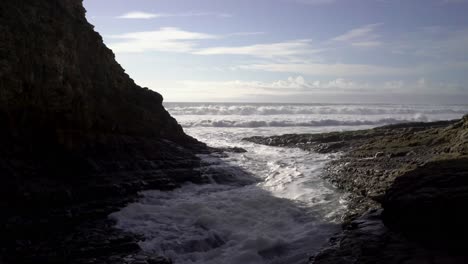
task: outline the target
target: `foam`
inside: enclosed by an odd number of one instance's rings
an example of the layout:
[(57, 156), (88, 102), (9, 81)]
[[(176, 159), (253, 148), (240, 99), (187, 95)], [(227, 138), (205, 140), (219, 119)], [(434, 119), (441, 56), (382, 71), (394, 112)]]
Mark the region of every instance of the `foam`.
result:
[(274, 115), (389, 115), (414, 115), (419, 113), (429, 115), (454, 114), (463, 114), (468, 113), (468, 106), (434, 106), (418, 105), (414, 106), (404, 105), (318, 105), (314, 104), (308, 105), (284, 104), (188, 104), (166, 103), (165, 106), (172, 115), (240, 115), (244, 116), (255, 115), (263, 116)]
[(242, 120), (244, 119), (231, 120), (207, 119), (183, 121), (181, 122), (184, 127), (220, 127), (249, 128), (272, 127), (314, 127), (337, 126), (374, 126), (410, 122), (425, 122), (430, 121), (429, 118), (424, 115), (419, 114), (414, 116), (414, 118), (403, 119), (391, 118), (383, 118), (375, 120), (367, 120), (363, 119), (353, 120), (326, 119), (316, 120), (296, 120), (292, 119), (282, 120)]
[[(140, 200), (111, 215), (117, 222), (117, 227), (140, 235), (145, 239), (138, 244), (145, 251), (170, 257), (177, 263), (302, 263), (307, 259), (309, 254), (319, 249), (339, 227), (336, 223), (345, 208), (345, 204), (341, 203), (342, 195), (326, 184), (319, 176), (324, 164), (331, 159), (328, 155), (309, 155), (300, 149), (287, 149), (256, 145), (252, 143), (238, 141), (244, 134), (225, 133), (222, 129), (213, 131), (209, 134), (198, 128), (187, 129), (189, 134), (205, 140), (211, 138), (210, 144), (217, 147), (235, 144), (240, 147), (247, 149), (248, 153), (233, 153), (222, 159), (211, 156), (200, 156), (207, 162), (219, 169), (230, 168), (230, 174), (238, 170), (239, 180), (243, 180), (246, 170), (257, 179), (257, 183), (244, 186), (216, 184), (198, 185), (189, 184), (171, 192), (151, 191), (143, 192)], [(245, 131), (246, 135), (251, 135), (253, 131)]]
[(334, 156), (310, 153), (299, 149), (277, 148), (241, 141), (242, 138), (257, 135), (266, 136), (289, 133), (313, 133), (343, 130), (363, 129), (393, 123), (441, 120), (459, 118), (468, 110), (467, 106), (400, 106), (378, 105), (303, 105), (215, 104), (166, 104), (167, 109), (174, 115), (187, 133), (214, 147), (240, 147), (246, 149), (248, 153), (230, 153), (222, 157), (203, 155), (199, 156), (210, 166), (200, 172), (209, 179), (209, 167), (224, 170), (230, 181), (201, 185), (189, 184), (170, 192), (148, 191), (142, 193), (142, 198), (110, 216), (117, 221), (117, 227), (142, 236), (142, 240), (139, 244), (144, 251), (170, 257), (178, 264), (252, 263), (257, 264), (304, 263), (310, 255), (317, 251), (339, 227), (337, 223), (346, 207), (346, 194), (340, 193), (320, 178), (324, 165)]
[(292, 205), (290, 200), (277, 198), (255, 186), (251, 186), (243, 188), (233, 188), (226, 186), (212, 185), (198, 186), (188, 185), (173, 193), (167, 193), (156, 191), (143, 192), (144, 198), (137, 203), (131, 204), (120, 212), (114, 213), (111, 217), (117, 220), (117, 227), (144, 236), (145, 240), (139, 243), (140, 247), (146, 252), (164, 255), (170, 257), (177, 263), (290, 263), (303, 262), (307, 257), (307, 253), (325, 242), (327, 237), (338, 228), (335, 224), (326, 223), (304, 213), (303, 208)]

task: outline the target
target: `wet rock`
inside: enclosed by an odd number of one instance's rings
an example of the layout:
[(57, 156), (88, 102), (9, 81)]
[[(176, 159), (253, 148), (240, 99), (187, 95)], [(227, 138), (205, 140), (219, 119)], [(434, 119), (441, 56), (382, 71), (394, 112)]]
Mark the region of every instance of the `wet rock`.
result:
[(385, 153), (383, 152), (379, 152), (375, 153), (374, 157), (375, 159), (381, 157), (385, 156)]
[(225, 152), (236, 153), (245, 153), (248, 151), (244, 149), (239, 147), (225, 147), (223, 148), (212, 148), (211, 151), (213, 153), (219, 153), (221, 154)]
[(463, 239), (468, 236), (468, 215), (459, 213), (468, 203), (468, 157), (453, 159), (432, 161), (412, 171), (406, 173), (395, 180), (387, 191), (383, 200), (384, 216), (385, 223), (392, 228), (400, 231), (412, 239), (417, 240), (429, 247), (466, 251), (468, 247)]
[(152, 257), (147, 260), (148, 262), (148, 264), (170, 264), (174, 263), (169, 259), (164, 257)]
[[(415, 242), (408, 239), (384, 225), (381, 214), (381, 210), (369, 212), (344, 226), (342, 233), (338, 234), (331, 239), (328, 245), (323, 248), (321, 252), (310, 258), (309, 263), (314, 264), (339, 264), (360, 263), (369, 264), (374, 263), (385, 264), (416, 263), (420, 264), (447, 263), (459, 264), (466, 263), (468, 257), (455, 254), (450, 254), (443, 250), (429, 249)], [(438, 262), (442, 260), (446, 262)]]
[[(334, 237), (326, 248), (319, 254), (311, 259), (311, 263), (439, 263), (467, 263), (468, 245), (463, 241), (468, 235), (467, 218), (459, 213), (465, 210), (468, 200), (468, 115), (461, 120), (442, 122), (398, 124), (368, 130), (310, 135), (287, 135), (264, 138), (259, 136), (245, 140), (263, 144), (288, 147), (298, 147), (316, 152), (337, 151), (346, 152), (337, 159), (328, 164), (324, 177), (338, 187), (350, 193), (348, 200), (349, 210), (343, 232)], [(346, 141), (342, 148), (329, 149), (321, 147), (325, 143)], [(383, 209), (371, 215), (371, 220), (365, 213), (368, 209)], [(355, 218), (365, 214), (363, 218)]]
[(232, 148), (228, 148), (224, 151), (230, 152), (237, 153), (245, 153), (248, 151), (244, 149), (239, 147), (233, 147)]

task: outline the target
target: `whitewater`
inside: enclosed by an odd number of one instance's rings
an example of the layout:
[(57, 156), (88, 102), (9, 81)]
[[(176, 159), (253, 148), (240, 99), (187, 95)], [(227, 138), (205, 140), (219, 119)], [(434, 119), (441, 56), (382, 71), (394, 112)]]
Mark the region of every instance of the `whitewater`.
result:
[[(225, 183), (214, 182), (203, 185), (187, 184), (173, 191), (143, 191), (138, 201), (109, 216), (116, 220), (118, 228), (137, 234), (144, 238), (138, 244), (144, 252), (170, 257), (176, 264), (195, 263), (213, 264), (224, 263), (253, 264), (306, 263), (309, 256), (317, 252), (339, 228), (340, 220), (346, 209), (346, 194), (339, 191), (320, 177), (326, 164), (340, 154), (319, 154), (296, 149), (270, 147), (242, 141), (245, 137), (274, 135), (292, 133), (316, 133), (362, 129), (393, 123), (447, 120), (459, 118), (468, 112), (468, 105), (400, 105), (264, 104), (180, 103), (166, 103), (165, 107), (184, 128), (186, 133), (213, 147), (237, 147), (245, 149), (246, 153), (234, 153), (203, 155), (199, 156), (208, 166), (234, 176), (235, 180)], [(200, 171), (208, 174), (210, 169)]]

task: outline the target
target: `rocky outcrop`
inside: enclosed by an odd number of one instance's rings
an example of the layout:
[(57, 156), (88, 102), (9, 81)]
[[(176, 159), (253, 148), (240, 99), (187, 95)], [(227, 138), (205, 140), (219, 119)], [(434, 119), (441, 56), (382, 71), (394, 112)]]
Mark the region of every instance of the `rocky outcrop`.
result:
[(142, 189), (172, 189), (184, 181), (203, 182), (199, 172), (200, 162), (195, 153), (207, 151), (204, 145), (185, 134), (180, 126), (162, 106), (163, 97), (156, 92), (137, 86), (116, 61), (112, 52), (104, 45), (101, 37), (86, 20), (82, 0), (3, 0), (0, 6), (0, 124), (0, 209), (3, 216), (0, 221), (0, 262), (27, 263), (84, 263), (83, 258), (94, 259), (118, 254), (122, 255), (138, 249), (132, 237), (117, 231), (105, 220), (107, 215), (126, 202)]
[(397, 178), (386, 192), (383, 198), (382, 205), (385, 210), (383, 216), (386, 224), (393, 229), (397, 230), (431, 248), (445, 248), (450, 250), (467, 251), (467, 246), (464, 239), (468, 236), (468, 228), (466, 224), (468, 220), (468, 215), (461, 212), (468, 207), (468, 156), (432, 161), (414, 170), (409, 171)]
[[(367, 130), (313, 135), (288, 135), (265, 138), (258, 137), (246, 139), (250, 141), (279, 146), (294, 147), (325, 153), (340, 151), (344, 153), (337, 159), (328, 164), (324, 177), (340, 188), (351, 193), (350, 211), (342, 233), (333, 238), (331, 244), (312, 259), (312, 263), (464, 263), (468, 262), (467, 247), (463, 240), (468, 234), (467, 219), (462, 213), (468, 204), (468, 115), (461, 120), (430, 123), (399, 124)], [(370, 217), (367, 210), (379, 210)]]
[(1, 4), (0, 51), (0, 76), (2, 91), (0, 95), (1, 120), (4, 125), (2, 141), (7, 142), (19, 138), (23, 141), (28, 138), (34, 145), (36, 138), (55, 140), (69, 148), (79, 148), (83, 142), (91, 141), (100, 135), (110, 134), (155, 137), (162, 137), (178, 142), (190, 141), (177, 123), (163, 108), (161, 95), (148, 89), (138, 87), (115, 60), (114, 55), (103, 43), (101, 37), (85, 19), (85, 11), (80, 0), (21, 1), (5, 0)]

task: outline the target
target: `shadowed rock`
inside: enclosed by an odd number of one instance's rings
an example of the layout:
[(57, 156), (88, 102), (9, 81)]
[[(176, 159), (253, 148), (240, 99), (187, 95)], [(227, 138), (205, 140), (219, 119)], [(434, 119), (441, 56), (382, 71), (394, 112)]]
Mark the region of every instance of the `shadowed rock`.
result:
[(158, 93), (138, 86), (115, 60), (114, 54), (104, 45), (101, 37), (86, 20), (82, 0), (3, 0), (0, 6), (0, 147), (0, 209), (4, 216), (0, 220), (0, 260), (16, 263), (84, 263), (83, 258), (93, 259), (117, 254), (116, 258), (138, 249), (134, 237), (116, 231), (106, 219), (108, 214), (130, 200), (140, 189), (173, 189), (184, 181), (204, 182), (199, 173), (200, 161), (194, 154), (207, 151), (204, 145), (185, 134), (180, 126), (162, 106), (163, 97)]

